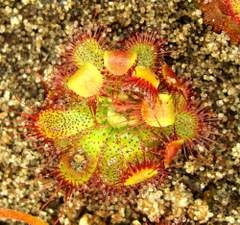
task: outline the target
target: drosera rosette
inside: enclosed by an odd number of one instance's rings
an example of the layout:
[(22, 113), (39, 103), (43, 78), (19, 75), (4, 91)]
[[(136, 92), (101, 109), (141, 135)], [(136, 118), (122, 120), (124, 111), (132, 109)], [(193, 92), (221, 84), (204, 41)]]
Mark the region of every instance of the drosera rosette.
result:
[[(66, 50), (62, 63), (57, 69), (54, 75), (54, 83), (47, 96), (42, 108), (32, 114), (26, 116), (26, 127), (29, 133), (42, 143), (40, 147), (47, 162), (43, 171), (46, 177), (54, 179), (52, 187), (56, 189), (53, 196), (61, 190), (65, 193), (65, 201), (69, 200), (76, 193), (94, 193), (104, 196), (104, 193), (127, 192), (138, 188), (148, 183), (160, 185), (166, 176), (166, 169), (171, 166), (179, 151), (185, 147), (192, 150), (196, 144), (208, 142), (211, 122), (210, 114), (200, 106), (194, 104), (192, 100), (193, 93), (188, 82), (178, 77), (168, 65), (163, 64), (164, 42), (155, 32), (134, 35), (127, 40), (123, 49), (106, 49), (101, 37), (91, 32), (86, 34), (79, 34), (73, 38)], [(44, 149), (49, 142), (49, 147)]]
[(206, 23), (212, 25), (214, 30), (214, 31), (219, 32), (223, 31), (227, 33), (232, 41), (232, 42), (236, 43), (240, 43), (240, 6), (239, 8), (240, 3), (239, 0), (218, 0), (210, 1), (198, 0), (199, 5), (204, 15), (204, 19)]

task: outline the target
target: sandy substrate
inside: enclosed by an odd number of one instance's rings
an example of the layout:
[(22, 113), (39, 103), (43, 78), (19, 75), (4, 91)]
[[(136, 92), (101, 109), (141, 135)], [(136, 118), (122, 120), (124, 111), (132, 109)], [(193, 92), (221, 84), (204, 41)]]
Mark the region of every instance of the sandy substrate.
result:
[[(1, 122), (0, 131), (0, 206), (24, 211), (40, 217), (50, 222), (56, 218), (59, 212), (63, 207), (62, 193), (45, 209), (39, 209), (48, 199), (51, 194), (47, 181), (42, 182), (37, 175), (41, 170), (44, 161), (42, 157), (36, 150), (30, 140), (24, 138), (22, 129), (18, 127), (21, 112), (30, 112), (30, 107), (39, 107), (44, 99), (44, 89), (36, 78), (36, 74), (40, 74), (48, 81), (54, 66), (58, 63), (62, 47), (75, 28), (79, 26), (88, 29), (99, 24), (106, 26), (107, 40), (117, 41), (135, 31), (145, 31), (158, 30), (161, 36), (167, 40), (169, 52), (165, 59), (179, 75), (191, 79), (195, 90), (205, 104), (211, 107), (219, 119), (215, 144), (208, 150), (198, 145), (200, 157), (187, 159), (182, 155), (175, 163), (169, 172), (169, 177), (161, 187), (146, 186), (137, 192), (127, 196), (128, 201), (132, 204), (126, 204), (125, 196), (112, 197), (110, 201), (97, 205), (88, 195), (84, 199), (78, 198), (64, 208), (64, 218), (60, 219), (61, 224), (130, 224), (135, 225), (147, 223), (156, 224), (162, 219), (189, 224), (240, 224), (240, 72), (240, 47), (230, 43), (227, 35), (223, 33), (219, 34), (212, 32), (210, 27), (204, 26), (201, 11), (189, 0), (175, 0), (87, 1), (26, 0), (16, 1), (0, 1), (0, 118)], [(12, 222), (0, 222), (0, 224), (21, 224)]]

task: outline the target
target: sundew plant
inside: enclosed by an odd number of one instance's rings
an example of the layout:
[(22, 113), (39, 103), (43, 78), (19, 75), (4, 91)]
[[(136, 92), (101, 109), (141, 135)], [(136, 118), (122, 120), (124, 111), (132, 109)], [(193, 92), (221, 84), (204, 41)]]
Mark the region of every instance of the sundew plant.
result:
[[(35, 110), (30, 114), (23, 113), (25, 135), (34, 139), (38, 150), (46, 161), (42, 173), (46, 177), (52, 179), (52, 185), (55, 189), (55, 193), (64, 192), (65, 202), (71, 200), (76, 192), (85, 193), (94, 190), (99, 196), (108, 196), (125, 193), (149, 183), (157, 186), (162, 184), (168, 175), (168, 170), (182, 151), (193, 153), (198, 145), (208, 145), (211, 140), (212, 125), (214, 120), (212, 113), (207, 110), (192, 89), (191, 83), (182, 77), (178, 77), (171, 68), (164, 60), (166, 42), (155, 32), (134, 34), (121, 41), (121, 48), (114, 47), (114, 43), (106, 43), (104, 30), (100, 28), (92, 31), (76, 33), (65, 46), (60, 65), (55, 68), (51, 81), (47, 84), (46, 97), (41, 107)], [(18, 213), (9, 211), (3, 211), (3, 217), (20, 219), (30, 222), (34, 219)], [(37, 224), (45, 223), (41, 221)]]
[(196, 144), (208, 144), (211, 126), (211, 115), (194, 96), (190, 83), (182, 78), (178, 78), (171, 68), (164, 62), (165, 43), (156, 32), (135, 34), (122, 41), (122, 48), (110, 49), (104, 40), (104, 33), (100, 28), (95, 31), (75, 34), (66, 46), (61, 65), (56, 68), (47, 96), (40, 110), (31, 114), (23, 114), (26, 119), (25, 125), (29, 135), (35, 137), (39, 144), (39, 148), (44, 157), (48, 158), (47, 176), (51, 177), (56, 183), (57, 190), (64, 190), (66, 199), (71, 198), (75, 191), (85, 192), (89, 189), (97, 189), (101, 192), (124, 191), (141, 186), (148, 182), (160, 184), (166, 175), (166, 169), (171, 166), (181, 149), (193, 150)]

